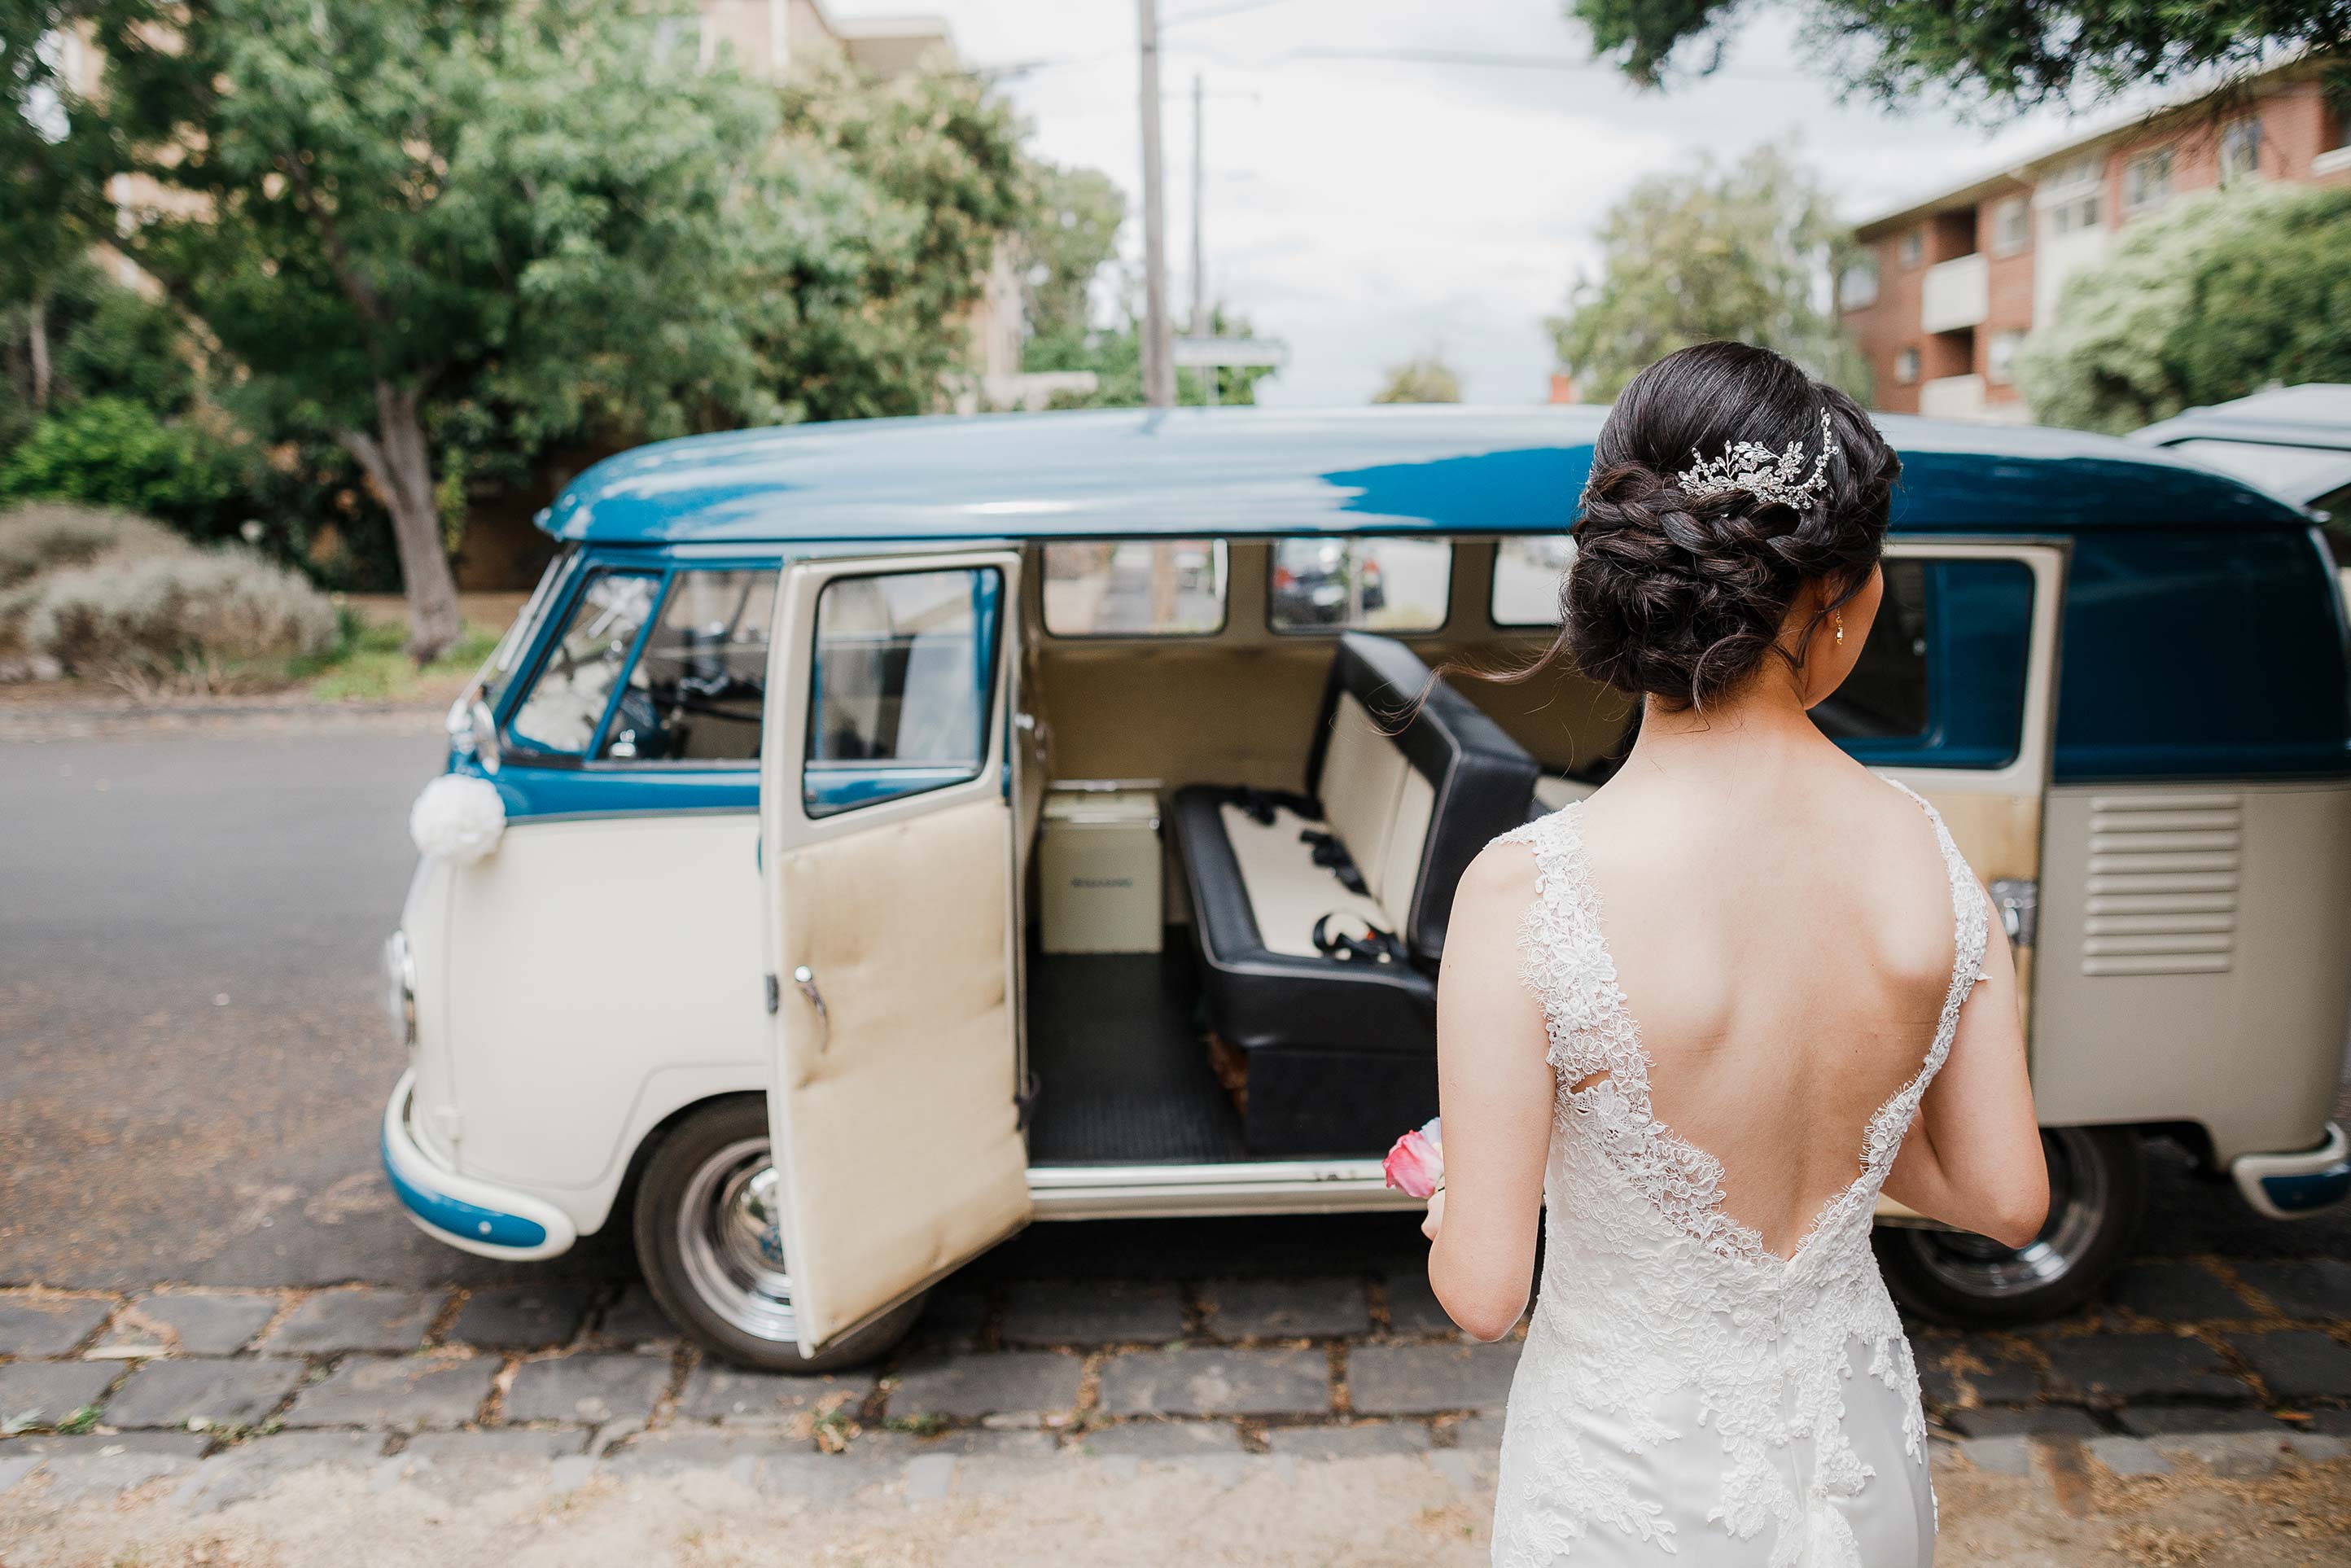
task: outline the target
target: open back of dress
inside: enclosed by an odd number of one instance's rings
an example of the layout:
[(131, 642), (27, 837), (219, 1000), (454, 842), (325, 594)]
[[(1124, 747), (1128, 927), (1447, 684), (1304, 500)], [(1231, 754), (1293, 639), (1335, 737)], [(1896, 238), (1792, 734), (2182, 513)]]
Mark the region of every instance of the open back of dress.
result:
[(1649, 1059), (1609, 951), (1584, 841), (1581, 802), (1508, 835), (1533, 852), (1538, 888), (1521, 935), (1525, 978), (1543, 1009), (1559, 1089), (1546, 1182), (1546, 1249), (1539, 1297), (1506, 1420), (1494, 1539), (1497, 1564), (1655, 1563), (1667, 1553), (1698, 1563), (1903, 1568), (1932, 1560), (1933, 1511), (1915, 1364), (1868, 1243), (1877, 1197), (1928, 1083), (1949, 1052), (1960, 1008), (1982, 967), (1988, 909), (1969, 869), (1934, 811), (1922, 801), (1948, 873), (1955, 944), (1940, 1015), (1916, 1066), (1858, 1130), (1852, 1182), (1831, 1194), (1784, 1257), (1727, 1211), (1722, 1166), (1656, 1117)]

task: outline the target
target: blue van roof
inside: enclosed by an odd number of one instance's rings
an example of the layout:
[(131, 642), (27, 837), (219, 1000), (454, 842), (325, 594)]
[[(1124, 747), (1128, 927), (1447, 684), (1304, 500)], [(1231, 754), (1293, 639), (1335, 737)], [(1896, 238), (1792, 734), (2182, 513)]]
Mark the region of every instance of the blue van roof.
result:
[[(557, 538), (622, 544), (872, 541), (1092, 536), (1559, 532), (1572, 522), (1604, 407), (1416, 406), (1315, 412), (1253, 408), (1105, 411), (843, 421), (698, 436), (650, 444), (602, 461), (578, 476), (538, 520)], [(2256, 490), (2202, 466), (2116, 439), (2053, 429), (1949, 423), (1886, 414), (1878, 422), (1906, 461), (1893, 525), (1902, 531), (2064, 532), (2094, 526), (2308, 528), (2310, 519)]]

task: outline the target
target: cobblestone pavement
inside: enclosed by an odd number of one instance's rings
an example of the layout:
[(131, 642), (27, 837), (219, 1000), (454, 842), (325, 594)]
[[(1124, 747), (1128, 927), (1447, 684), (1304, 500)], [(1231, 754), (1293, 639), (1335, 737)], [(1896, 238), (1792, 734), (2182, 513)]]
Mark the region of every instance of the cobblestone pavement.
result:
[[(194, 1519), (231, 1507), (316, 1464), (457, 1499), (511, 1485), (559, 1496), (590, 1485), (705, 1473), (810, 1503), (845, 1502), (878, 1485), (919, 1501), (1024, 1464), (1207, 1465), (1234, 1482), (1262, 1465), (1395, 1458), (1482, 1507), (1518, 1343), (1470, 1344), (1453, 1333), (1421, 1278), (1400, 1268), (1381, 1275), (1190, 1280), (967, 1278), (937, 1291), (914, 1337), (874, 1369), (817, 1378), (756, 1375), (713, 1362), (678, 1341), (634, 1282), (416, 1290), (360, 1284), (319, 1290), (167, 1288), (130, 1293), (0, 1291), (0, 1563), (8, 1559), (9, 1521), (131, 1493)], [(2063, 1490), (2066, 1476), (2123, 1480), (2304, 1478), (2351, 1510), (2351, 1263), (2330, 1257), (2241, 1260), (2203, 1254), (2132, 1263), (2097, 1312), (2023, 1333), (1917, 1332), (1940, 1473), (2008, 1477)]]

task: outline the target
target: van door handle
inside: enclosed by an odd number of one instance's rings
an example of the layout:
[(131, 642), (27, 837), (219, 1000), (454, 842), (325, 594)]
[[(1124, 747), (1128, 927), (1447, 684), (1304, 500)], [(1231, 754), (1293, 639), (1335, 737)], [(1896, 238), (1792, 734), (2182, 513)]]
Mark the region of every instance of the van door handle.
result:
[(829, 1009), (816, 984), (812, 969), (809, 966), (801, 965), (793, 969), (792, 978), (796, 987), (811, 1006), (816, 1014), (820, 1026), (819, 1051), (821, 1054), (830, 1048), (830, 1025)]

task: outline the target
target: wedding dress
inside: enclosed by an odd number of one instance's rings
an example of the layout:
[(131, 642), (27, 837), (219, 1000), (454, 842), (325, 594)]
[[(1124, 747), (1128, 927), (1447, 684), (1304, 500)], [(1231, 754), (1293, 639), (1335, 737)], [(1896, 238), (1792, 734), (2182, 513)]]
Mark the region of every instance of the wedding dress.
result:
[(1498, 1568), (1685, 1562), (1715, 1568), (1922, 1568), (1933, 1559), (1935, 1518), (1915, 1361), (1870, 1247), (1875, 1203), (1928, 1085), (1949, 1051), (1960, 1007), (1980, 975), (1987, 940), (1986, 901), (1938, 814), (1914, 794), (1931, 823), (1947, 866), (1957, 940), (1949, 992), (1917, 1072), (1868, 1120), (1854, 1182), (1828, 1200), (1792, 1256), (1783, 1259), (1723, 1211), (1722, 1166), (1653, 1116), (1649, 1062), (1603, 937), (1598, 897), (1583, 851), (1580, 802), (1506, 835), (1533, 851), (1538, 889), (1520, 936), (1525, 978), (1544, 1010), (1559, 1090), (1546, 1174), (1546, 1249), (1538, 1298), (1508, 1405), (1492, 1543)]

